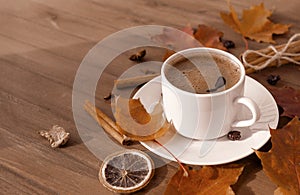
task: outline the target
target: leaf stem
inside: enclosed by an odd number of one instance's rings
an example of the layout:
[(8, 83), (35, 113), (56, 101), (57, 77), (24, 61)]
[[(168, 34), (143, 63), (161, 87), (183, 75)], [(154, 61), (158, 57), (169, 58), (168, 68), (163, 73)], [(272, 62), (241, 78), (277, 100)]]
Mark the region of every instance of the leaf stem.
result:
[(170, 151), (162, 144), (155, 139), (153, 141), (159, 145), (169, 153), (177, 162), (182, 169), (184, 173), (183, 172), (183, 176), (188, 177), (188, 173), (184, 166), (183, 165), (177, 157)]

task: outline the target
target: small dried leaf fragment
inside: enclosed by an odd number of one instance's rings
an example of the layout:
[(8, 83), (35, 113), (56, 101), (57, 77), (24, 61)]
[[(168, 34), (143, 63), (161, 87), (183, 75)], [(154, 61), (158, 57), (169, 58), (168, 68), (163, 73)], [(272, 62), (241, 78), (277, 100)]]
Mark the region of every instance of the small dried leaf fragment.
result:
[(227, 51), (227, 49), (223, 44), (221, 41), (221, 39), (224, 34), (223, 32), (217, 30), (217, 29), (201, 24), (197, 26), (199, 27), (198, 28), (194, 35), (195, 39), (196, 39), (202, 44), (207, 47), (220, 49), (226, 51)]
[(165, 134), (165, 133), (170, 127), (170, 123), (167, 122), (164, 116), (162, 106), (160, 102), (156, 104), (151, 113), (148, 113), (139, 99), (129, 99), (118, 97), (115, 104), (115, 111), (114, 116), (115, 114), (116, 124), (118, 125), (121, 132), (123, 134), (135, 141), (146, 141), (153, 140)]
[(296, 195), (300, 194), (300, 136), (300, 122), (298, 117), (294, 117), (288, 124), (281, 129), (270, 129), (271, 135), (272, 149), (268, 152), (263, 152), (255, 151), (257, 156), (261, 159), (262, 165), (264, 171), (268, 176), (278, 187), (274, 194), (292, 195)]
[(229, 165), (208, 166), (204, 166), (198, 170), (189, 170), (188, 166), (186, 169), (188, 172), (188, 176), (183, 176), (184, 172), (181, 168), (178, 171), (171, 179), (169, 183), (165, 192), (165, 195), (180, 195), (187, 194), (204, 195), (211, 194), (209, 195), (228, 194), (235, 194), (230, 186), (236, 183), (239, 177), (242, 172), (244, 167), (240, 165), (229, 164)]
[(271, 11), (264, 8), (264, 4), (262, 2), (260, 5), (256, 5), (247, 10), (243, 10), (242, 20), (239, 18), (235, 10), (232, 5), (229, 5), (230, 13), (220, 13), (221, 17), (225, 23), (238, 33), (239, 33), (244, 37), (260, 42), (275, 43), (275, 42), (272, 38), (272, 34), (283, 34), (287, 32), (290, 26), (290, 25), (272, 23), (268, 18), (272, 15)]
[(283, 108), (284, 112), (283, 111), (282, 116), (287, 116), (292, 118), (295, 116), (300, 116), (300, 90), (297, 90), (291, 87), (283, 87), (279, 88), (275, 87), (271, 87), (270, 90), (275, 99), (278, 104), (279, 105)]
[(40, 131), (39, 132), (40, 135), (48, 139), (50, 143), (52, 148), (56, 148), (61, 146), (65, 144), (66, 144), (70, 137), (70, 133), (66, 132), (65, 129), (57, 125), (55, 125), (48, 131), (44, 130)]

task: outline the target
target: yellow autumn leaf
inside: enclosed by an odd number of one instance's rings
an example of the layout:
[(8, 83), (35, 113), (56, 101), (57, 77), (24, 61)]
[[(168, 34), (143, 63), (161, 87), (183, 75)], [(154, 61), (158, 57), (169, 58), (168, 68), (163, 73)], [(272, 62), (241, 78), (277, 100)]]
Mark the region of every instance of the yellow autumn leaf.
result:
[(243, 10), (242, 18), (239, 19), (238, 15), (233, 6), (229, 4), (230, 13), (221, 12), (220, 14), (223, 21), (238, 33), (240, 33), (244, 37), (260, 42), (275, 43), (272, 37), (273, 34), (283, 34), (287, 32), (290, 26), (289, 24), (277, 24), (272, 22), (269, 18), (273, 13), (269, 10), (265, 9), (264, 5), (262, 2), (260, 5), (256, 5), (247, 10)]

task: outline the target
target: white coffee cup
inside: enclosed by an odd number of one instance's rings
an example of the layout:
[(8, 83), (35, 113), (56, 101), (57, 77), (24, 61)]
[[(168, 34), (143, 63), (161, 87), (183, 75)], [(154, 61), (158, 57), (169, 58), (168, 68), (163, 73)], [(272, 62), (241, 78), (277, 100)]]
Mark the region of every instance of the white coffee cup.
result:
[[(245, 70), (243, 65), (236, 57), (229, 53), (221, 50), (210, 48), (200, 47), (202, 48), (194, 48), (183, 50), (172, 55), (163, 64), (161, 70), (161, 79), (163, 103), (163, 107), (167, 120), (172, 122), (178, 133), (188, 138), (204, 140), (213, 139), (226, 135), (231, 130), (237, 127), (245, 127), (253, 125), (258, 120), (260, 116), (259, 108), (253, 100), (244, 96)], [(166, 68), (179, 62), (183, 57), (188, 59), (201, 54), (209, 55), (213, 54), (218, 56), (222, 56), (230, 61), (237, 66), (240, 72), (240, 77), (237, 83), (232, 86), (231, 88), (218, 92), (206, 94), (201, 94), (185, 91), (174, 86), (166, 77)], [(236, 120), (239, 110), (237, 104), (242, 104), (248, 108), (252, 114), (252, 118), (247, 120), (237, 121)], [(198, 64), (202, 62), (194, 62)]]

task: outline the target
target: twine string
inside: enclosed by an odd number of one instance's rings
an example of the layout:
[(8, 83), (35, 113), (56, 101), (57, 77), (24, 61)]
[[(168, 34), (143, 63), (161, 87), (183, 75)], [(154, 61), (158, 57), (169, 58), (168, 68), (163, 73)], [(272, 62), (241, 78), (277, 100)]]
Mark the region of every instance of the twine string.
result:
[[(242, 58), (244, 64), (246, 68), (248, 68), (246, 67), (252, 68), (255, 70), (260, 70), (265, 68), (274, 61), (277, 61), (277, 65), (278, 67), (282, 65), (281, 64), (280, 62), (282, 59), (290, 62), (293, 63), (300, 65), (300, 62), (294, 60), (292, 57), (296, 57), (300, 56), (300, 53), (290, 53), (286, 52), (290, 45), (294, 40), (300, 36), (300, 33), (296, 33), (298, 34), (293, 35), (286, 44), (284, 48), (281, 50), (277, 50), (274, 46), (270, 45), (268, 48), (274, 51), (274, 55), (269, 55), (253, 50), (248, 50), (243, 53)], [(253, 65), (246, 60), (246, 59), (249, 54), (253, 54), (253, 53), (266, 58), (268, 59), (263, 64), (259, 65)]]

